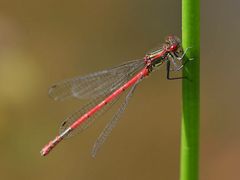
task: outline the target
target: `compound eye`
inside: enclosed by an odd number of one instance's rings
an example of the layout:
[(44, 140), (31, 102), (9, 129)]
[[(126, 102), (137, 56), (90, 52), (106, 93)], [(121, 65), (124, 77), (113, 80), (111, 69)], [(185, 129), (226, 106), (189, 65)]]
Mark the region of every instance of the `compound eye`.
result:
[(175, 51), (177, 49), (177, 45), (175, 44), (174, 44), (170, 46), (169, 50), (171, 51)]

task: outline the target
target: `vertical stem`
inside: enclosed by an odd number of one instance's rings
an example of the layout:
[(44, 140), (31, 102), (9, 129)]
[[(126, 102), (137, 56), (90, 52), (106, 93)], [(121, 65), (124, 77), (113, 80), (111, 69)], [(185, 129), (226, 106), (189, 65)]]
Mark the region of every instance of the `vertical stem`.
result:
[(198, 180), (199, 160), (199, 112), (200, 98), (199, 91), (200, 81), (199, 77), (200, 65), (200, 0), (182, 0), (182, 40), (183, 48), (191, 47), (187, 53), (186, 58), (195, 58), (187, 63), (183, 70), (183, 76), (188, 78), (183, 80), (182, 85), (182, 110), (181, 145), (181, 149), (180, 172), (180, 180)]

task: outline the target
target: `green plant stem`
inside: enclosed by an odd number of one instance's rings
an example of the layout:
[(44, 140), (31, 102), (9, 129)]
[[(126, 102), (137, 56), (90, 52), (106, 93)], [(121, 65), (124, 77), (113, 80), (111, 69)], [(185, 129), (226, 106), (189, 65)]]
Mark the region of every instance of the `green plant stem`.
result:
[(199, 77), (200, 65), (200, 0), (182, 0), (182, 43), (184, 49), (191, 47), (187, 53), (185, 61), (188, 57), (188, 59), (193, 58), (193, 60), (188, 62), (185, 66), (183, 70), (183, 76), (187, 78), (183, 80), (182, 87), (182, 114), (181, 137), (181, 149), (180, 172), (180, 180), (198, 180), (199, 162), (199, 128), (200, 96), (199, 91), (200, 81)]

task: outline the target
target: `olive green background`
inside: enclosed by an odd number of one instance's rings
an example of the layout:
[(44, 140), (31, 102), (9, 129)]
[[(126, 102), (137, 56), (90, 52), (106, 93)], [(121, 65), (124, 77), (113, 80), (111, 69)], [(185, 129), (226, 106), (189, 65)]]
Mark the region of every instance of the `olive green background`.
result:
[[(63, 142), (47, 157), (41, 157), (39, 151), (46, 143), (57, 135), (59, 126), (63, 119), (81, 107), (86, 101), (72, 100), (61, 102), (55, 102), (47, 96), (48, 89), (54, 82), (71, 77), (85, 74), (114, 66), (128, 60), (143, 57), (147, 51), (157, 46), (169, 33), (181, 36), (181, 1), (158, 0), (88, 0), (71, 1), (49, 0), (36, 1), (28, 0), (1, 0), (0, 5), (0, 178), (8, 180), (16, 179), (21, 180), (29, 179), (40, 180), (56, 179), (61, 180), (69, 179), (76, 180), (80, 179), (89, 180), (145, 180), (150, 179), (177, 180), (179, 176), (179, 159), (181, 104), (181, 81), (167, 81), (165, 67), (154, 73), (139, 85), (125, 113), (107, 141), (94, 159), (90, 155), (90, 151), (95, 140), (116, 109), (116, 107), (103, 116), (90, 128), (83, 133)], [(201, 119), (200, 180), (232, 180), (239, 179), (240, 147), (239, 94), (240, 90), (239, 79), (239, 34), (240, 30), (239, 15), (239, 1), (218, 1), (212, 2), (204, 0), (201, 5)]]

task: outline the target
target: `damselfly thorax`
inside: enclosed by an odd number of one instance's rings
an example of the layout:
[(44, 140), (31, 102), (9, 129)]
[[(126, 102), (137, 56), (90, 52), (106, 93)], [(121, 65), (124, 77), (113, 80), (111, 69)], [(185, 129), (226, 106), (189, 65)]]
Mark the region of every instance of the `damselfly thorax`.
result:
[(181, 69), (182, 63), (183, 54), (184, 54), (182, 49), (180, 39), (175, 36), (168, 36), (165, 41), (165, 43), (161, 45), (162, 46), (158, 48), (153, 50), (146, 54), (146, 55), (144, 58), (145, 61), (149, 68), (150, 72), (154, 70), (165, 62), (167, 65), (168, 66), (172, 65), (173, 68), (171, 69), (170, 67), (170, 70), (177, 71), (180, 69)]

